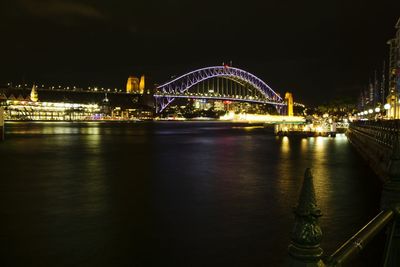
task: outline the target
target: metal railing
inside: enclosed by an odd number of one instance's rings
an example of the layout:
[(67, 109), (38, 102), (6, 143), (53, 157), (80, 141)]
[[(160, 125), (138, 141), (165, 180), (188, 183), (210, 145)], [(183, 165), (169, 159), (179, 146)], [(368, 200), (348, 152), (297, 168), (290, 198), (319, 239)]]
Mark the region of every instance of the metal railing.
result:
[[(311, 170), (307, 169), (305, 173), (298, 203), (294, 210), (295, 217), (295, 221), (291, 236), (291, 243), (288, 249), (289, 258), (287, 266), (295, 267), (299, 266), (310, 267), (328, 267), (350, 266), (352, 260), (381, 232), (385, 229), (388, 229), (382, 266), (387, 267), (392, 267), (399, 266), (400, 248), (400, 231), (399, 227), (400, 211), (400, 177), (397, 172), (384, 187), (383, 197), (384, 209), (374, 218), (359, 231), (341, 246), (324, 262), (322, 258), (323, 251), (320, 245), (322, 233), (317, 220), (321, 216), (321, 212), (317, 206)], [(393, 164), (399, 164), (396, 160)]]
[[(387, 226), (391, 223), (394, 223), (394, 218), (395, 214), (393, 210), (386, 210), (381, 212), (366, 225), (358, 232), (352, 237), (348, 240), (336, 251), (329, 257), (328, 262), (328, 266), (341, 266), (348, 262), (361, 252), (369, 242)], [(392, 240), (392, 235), (389, 239)], [(390, 255), (387, 254), (385, 258)]]
[(382, 120), (380, 121), (357, 121), (350, 124), (350, 131), (353, 131), (376, 142), (377, 143), (385, 146), (390, 148), (394, 148), (394, 143), (400, 133), (400, 120)]

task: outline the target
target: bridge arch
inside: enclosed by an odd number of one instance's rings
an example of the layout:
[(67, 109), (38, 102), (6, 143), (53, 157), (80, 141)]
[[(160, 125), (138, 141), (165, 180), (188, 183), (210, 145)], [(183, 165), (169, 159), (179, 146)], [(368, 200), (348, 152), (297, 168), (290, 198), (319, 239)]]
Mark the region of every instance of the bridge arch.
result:
[[(265, 103), (277, 105), (285, 105), (285, 102), (274, 90), (258, 77), (244, 70), (237, 68), (226, 66), (213, 66), (211, 67), (201, 68), (182, 75), (167, 82), (157, 87), (157, 91), (155, 95), (156, 101), (156, 108), (157, 112), (160, 112), (166, 108), (173, 100), (186, 92), (195, 85), (209, 79), (220, 77), (230, 79), (238, 83), (243, 83), (251, 85), (251, 87), (259, 91), (263, 97), (263, 100), (253, 101), (249, 101), (252, 102)], [(236, 101), (247, 101), (249, 100), (244, 100), (236, 99)], [(214, 99), (211, 96), (210, 99)]]

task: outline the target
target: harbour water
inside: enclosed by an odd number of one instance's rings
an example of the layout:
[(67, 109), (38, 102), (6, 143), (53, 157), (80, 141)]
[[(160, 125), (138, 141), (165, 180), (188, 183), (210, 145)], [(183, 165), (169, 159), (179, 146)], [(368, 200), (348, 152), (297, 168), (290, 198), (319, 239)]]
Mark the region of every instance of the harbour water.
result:
[[(6, 141), (0, 144), (0, 266), (264, 266), (283, 266), (293, 220), (292, 208), (296, 203), (305, 167), (312, 167), (318, 203), (323, 213), (320, 222), (323, 232), (322, 246), (327, 256), (379, 211), (380, 182), (342, 134), (332, 138), (323, 137), (301, 138), (274, 137), (272, 128), (255, 127), (250, 125), (212, 122), (154, 122), (148, 123), (6, 123)], [(358, 266), (376, 266), (380, 249), (367, 250), (368, 258)]]

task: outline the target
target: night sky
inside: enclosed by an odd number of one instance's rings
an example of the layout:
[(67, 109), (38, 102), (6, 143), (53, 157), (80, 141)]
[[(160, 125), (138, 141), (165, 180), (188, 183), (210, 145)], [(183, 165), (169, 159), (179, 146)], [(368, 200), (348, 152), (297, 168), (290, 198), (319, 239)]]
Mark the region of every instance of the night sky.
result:
[(342, 1), (277, 1), (232, 1), (148, 0), (144, 1), (102, 0), (0, 0), (0, 83), (20, 82), (85, 86), (92, 85), (123, 88), (130, 74), (145, 74), (155, 82), (162, 83), (174, 75), (179, 75), (196, 68), (221, 64), (232, 60), (234, 66), (247, 70), (258, 76), (278, 92), (293, 91), (295, 100), (309, 104), (316, 104), (328, 101), (342, 95), (355, 96), (367, 85), (375, 70), (381, 71), (383, 60), (387, 59), (388, 49), (386, 41), (395, 35), (394, 25), (400, 16), (400, 0), (366, 1), (362, 0)]

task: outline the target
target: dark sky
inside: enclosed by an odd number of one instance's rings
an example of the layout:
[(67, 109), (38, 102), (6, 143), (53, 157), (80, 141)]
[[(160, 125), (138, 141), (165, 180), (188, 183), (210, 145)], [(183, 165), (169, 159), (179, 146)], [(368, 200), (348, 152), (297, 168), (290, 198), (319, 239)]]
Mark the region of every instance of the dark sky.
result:
[(181, 74), (195, 68), (220, 64), (232, 60), (234, 66), (247, 70), (260, 77), (278, 92), (292, 91), (296, 100), (309, 104), (321, 103), (342, 95), (355, 96), (366, 85), (376, 69), (380, 71), (383, 60), (387, 58), (388, 50), (386, 41), (395, 35), (394, 25), (400, 16), (400, 0), (367, 1), (361, 0), (334, 1), (330, 0), (290, 1), (280, 0), (272, 1), (232, 0), (228, 1), (152, 0), (141, 1), (129, 0), (0, 0), (0, 83), (21, 81), (54, 84), (124, 88), (128, 74), (145, 74), (158, 83), (168, 80), (170, 76)]

